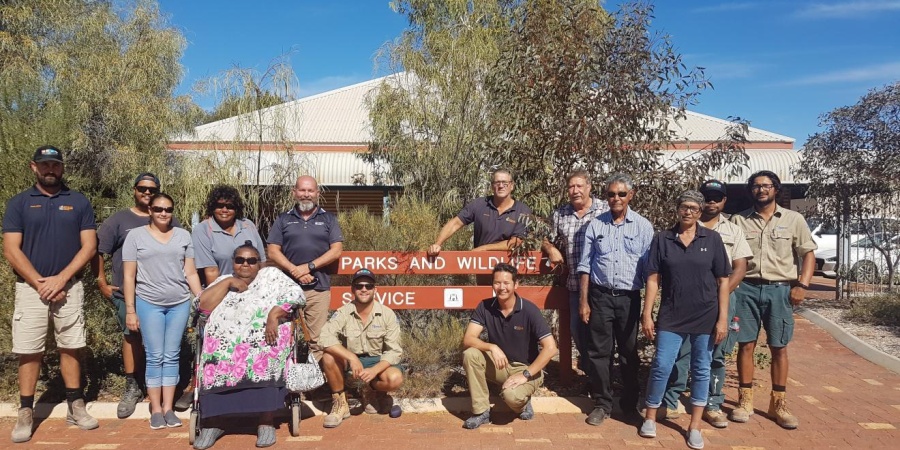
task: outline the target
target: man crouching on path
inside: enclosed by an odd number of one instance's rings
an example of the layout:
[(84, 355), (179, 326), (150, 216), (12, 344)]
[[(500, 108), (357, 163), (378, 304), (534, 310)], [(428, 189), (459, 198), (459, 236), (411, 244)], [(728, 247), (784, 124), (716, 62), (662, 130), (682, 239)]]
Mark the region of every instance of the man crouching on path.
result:
[[(500, 395), (507, 405), (523, 420), (531, 420), (534, 414), (530, 399), (543, 380), (542, 370), (557, 352), (557, 346), (549, 327), (536, 306), (531, 302), (516, 295), (518, 276), (516, 268), (506, 263), (499, 263), (493, 270), (493, 287), (496, 297), (483, 300), (477, 307), (471, 318), (463, 339), (463, 365), (466, 371), (472, 402), (472, 416), (465, 421), (464, 428), (473, 429), (490, 422), (490, 409), (488, 381), (501, 385)], [(481, 332), (487, 330), (487, 342), (480, 339)]]

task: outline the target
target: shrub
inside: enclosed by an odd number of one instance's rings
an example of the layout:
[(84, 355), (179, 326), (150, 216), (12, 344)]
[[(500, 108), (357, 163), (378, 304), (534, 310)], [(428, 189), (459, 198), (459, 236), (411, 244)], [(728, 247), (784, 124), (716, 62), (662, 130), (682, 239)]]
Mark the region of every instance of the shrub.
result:
[(900, 325), (900, 295), (896, 294), (884, 294), (870, 297), (862, 297), (853, 299), (851, 308), (846, 312), (847, 318), (853, 321), (873, 324), (877, 325), (896, 326)]

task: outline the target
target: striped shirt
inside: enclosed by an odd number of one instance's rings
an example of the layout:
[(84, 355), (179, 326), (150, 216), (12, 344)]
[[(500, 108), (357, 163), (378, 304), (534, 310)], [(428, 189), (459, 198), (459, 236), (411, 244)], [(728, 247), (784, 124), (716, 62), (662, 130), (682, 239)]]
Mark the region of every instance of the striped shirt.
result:
[(646, 219), (629, 208), (625, 212), (625, 219), (619, 224), (614, 224), (611, 212), (605, 212), (590, 223), (585, 233), (584, 247), (577, 270), (577, 274), (589, 274), (591, 283), (611, 289), (636, 290), (643, 288), (646, 278), (646, 262), (649, 248), (654, 236), (653, 225)]
[(584, 236), (588, 226), (594, 219), (604, 212), (609, 210), (608, 203), (595, 197), (591, 197), (591, 205), (582, 217), (578, 217), (573, 206), (568, 203), (553, 211), (551, 218), (551, 231), (550, 240), (556, 248), (561, 250), (564, 256), (568, 272), (566, 286), (572, 292), (578, 291), (579, 287), (578, 275), (576, 271), (584, 244)]

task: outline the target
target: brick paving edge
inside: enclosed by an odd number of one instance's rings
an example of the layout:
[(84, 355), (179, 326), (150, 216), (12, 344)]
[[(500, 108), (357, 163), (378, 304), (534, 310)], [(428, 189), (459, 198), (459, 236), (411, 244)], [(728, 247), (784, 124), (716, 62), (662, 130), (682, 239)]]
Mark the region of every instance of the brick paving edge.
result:
[(861, 357), (873, 363), (896, 373), (900, 374), (900, 359), (892, 355), (886, 353), (863, 341), (835, 323), (816, 312), (810, 309), (801, 307), (797, 309), (797, 313), (822, 329), (828, 333), (840, 343)]

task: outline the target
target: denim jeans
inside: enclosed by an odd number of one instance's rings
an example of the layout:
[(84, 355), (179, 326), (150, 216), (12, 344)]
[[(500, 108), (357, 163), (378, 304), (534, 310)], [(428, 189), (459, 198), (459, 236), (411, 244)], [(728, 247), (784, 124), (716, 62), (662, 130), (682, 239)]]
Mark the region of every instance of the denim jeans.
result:
[(684, 340), (689, 340), (691, 344), (691, 406), (706, 406), (709, 393), (710, 371), (714, 342), (710, 334), (697, 334), (679, 333), (657, 330), (656, 349), (648, 381), (646, 407), (657, 408), (661, 405), (669, 377), (680, 349)]
[(136, 296), (136, 310), (140, 323), (140, 329), (146, 356), (146, 388), (157, 388), (163, 386), (176, 386), (179, 380), (179, 361), (182, 339), (190, 313), (190, 301), (185, 301), (176, 305), (168, 306), (161, 306), (152, 304)]
[(587, 336), (588, 326), (581, 319), (579, 311), (580, 304), (579, 295), (579, 291), (569, 291), (570, 323), (570, 330), (572, 338), (579, 355), (578, 360), (578, 368), (584, 372), (587, 372), (588, 363), (587, 340)]

